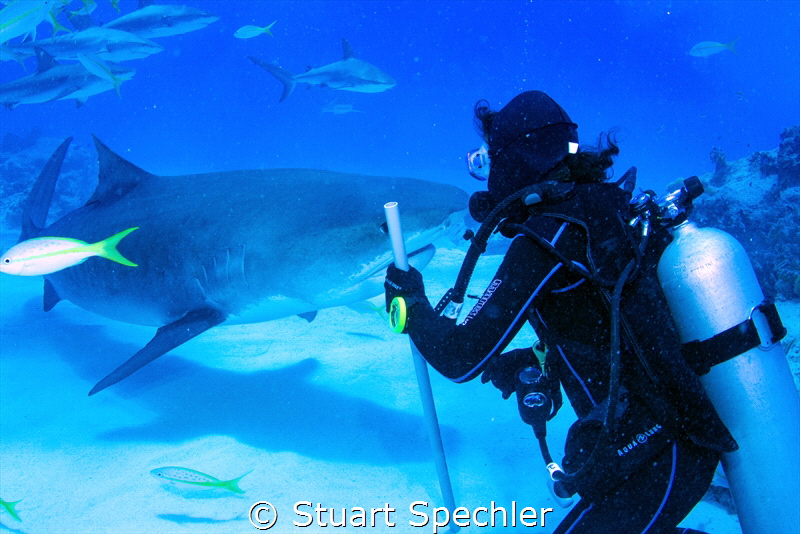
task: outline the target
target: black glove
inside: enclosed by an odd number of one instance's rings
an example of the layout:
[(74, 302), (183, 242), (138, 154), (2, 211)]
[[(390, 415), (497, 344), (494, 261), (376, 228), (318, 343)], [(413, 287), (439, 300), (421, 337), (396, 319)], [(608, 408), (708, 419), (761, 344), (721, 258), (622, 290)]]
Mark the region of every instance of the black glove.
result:
[(513, 350), (494, 357), (489, 360), (481, 376), (481, 380), (484, 384), (491, 381), (494, 386), (501, 391), (503, 399), (508, 399), (515, 390), (516, 375), (518, 370), (527, 366), (532, 366), (540, 368), (539, 361), (531, 348)]
[(416, 301), (426, 299), (423, 279), (421, 273), (410, 265), (408, 271), (404, 271), (396, 267), (392, 262), (387, 269), (387, 274), (384, 285), (385, 289), (386, 307), (386, 311), (389, 312), (391, 303), (395, 297), (401, 296), (405, 298), (409, 307)]

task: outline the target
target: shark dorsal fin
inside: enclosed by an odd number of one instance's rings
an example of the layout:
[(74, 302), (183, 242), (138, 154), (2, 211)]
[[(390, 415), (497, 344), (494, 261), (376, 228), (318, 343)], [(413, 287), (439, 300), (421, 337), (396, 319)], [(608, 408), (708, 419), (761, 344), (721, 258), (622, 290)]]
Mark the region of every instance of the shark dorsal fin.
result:
[(97, 151), (99, 164), (98, 185), (88, 203), (107, 201), (124, 196), (143, 181), (156, 176), (151, 174), (126, 160), (114, 152), (100, 141), (97, 137), (93, 136)]
[(85, 30), (97, 26), (90, 14), (74, 14), (69, 19), (73, 26), (77, 31)]
[(343, 55), (343, 60), (346, 60), (354, 57), (354, 55), (352, 47), (345, 37), (342, 39)]
[(137, 10), (139, 10), (154, 4), (154, 0), (139, 0)]
[(37, 73), (41, 73), (46, 71), (59, 64), (48, 52), (38, 47), (35, 47), (35, 51), (37, 59)]

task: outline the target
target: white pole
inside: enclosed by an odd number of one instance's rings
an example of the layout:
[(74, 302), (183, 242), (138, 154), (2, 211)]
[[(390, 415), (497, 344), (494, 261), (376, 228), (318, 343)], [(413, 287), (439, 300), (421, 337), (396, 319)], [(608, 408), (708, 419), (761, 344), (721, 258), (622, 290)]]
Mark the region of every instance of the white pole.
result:
[[(431, 445), (443, 500), (451, 515), (455, 509), (455, 502), (444, 450), (426, 361), (409, 338), (423, 410), (423, 412)], [(384, 205), (388, 228), (393, 250), (395, 264), (400, 270), (408, 271), (409, 266), (403, 238), (397, 202), (389, 202)], [(450, 530), (455, 533), (460, 528), (454, 523), (450, 523)]]

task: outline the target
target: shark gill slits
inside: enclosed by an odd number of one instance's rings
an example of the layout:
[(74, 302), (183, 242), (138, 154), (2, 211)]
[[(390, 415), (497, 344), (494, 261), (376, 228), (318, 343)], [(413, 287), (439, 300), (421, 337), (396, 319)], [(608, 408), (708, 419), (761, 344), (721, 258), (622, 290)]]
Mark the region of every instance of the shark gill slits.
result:
[(247, 289), (250, 289), (250, 285), (246, 275), (245, 264), (245, 258), (247, 250), (246, 249), (246, 243), (242, 243), (241, 264), (241, 277)]
[(230, 270), (231, 270), (230, 263), (231, 258), (230, 249), (225, 249), (225, 256), (226, 254), (225, 263), (225, 272), (228, 284), (229, 283), (230, 285), (231, 281)]

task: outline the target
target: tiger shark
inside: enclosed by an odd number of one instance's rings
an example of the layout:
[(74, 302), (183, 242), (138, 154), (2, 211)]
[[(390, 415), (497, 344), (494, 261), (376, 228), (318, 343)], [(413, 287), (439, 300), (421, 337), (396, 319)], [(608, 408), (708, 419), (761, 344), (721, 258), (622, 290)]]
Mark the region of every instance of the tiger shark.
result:
[(373, 65), (358, 59), (354, 57), (353, 50), (347, 39), (342, 38), (343, 59), (334, 63), (317, 68), (311, 68), (304, 73), (296, 75), (280, 67), (249, 56), (249, 59), (272, 74), (283, 83), (284, 89), (279, 101), (283, 101), (291, 94), (298, 83), (304, 83), (310, 86), (317, 85), (334, 89), (368, 93), (382, 92), (396, 85), (396, 81), (390, 76)]
[(159, 327), (149, 343), (93, 387), (90, 396), (110, 386), (188, 340), (217, 325), (261, 322), (299, 314), (307, 318), (320, 309), (357, 303), (382, 293), (385, 269), (393, 259), (384, 221), (383, 204), (397, 200), (402, 212), (406, 245), (412, 265), (422, 269), (431, 259), (435, 250), (432, 244), (462, 219), (468, 195), (457, 187), (410, 178), (369, 176), (311, 169), (274, 169), (221, 172), (180, 176), (156, 176), (125, 160), (95, 138), (99, 161), (98, 186), (86, 204), (44, 227), (60, 168), (71, 139), (64, 141), (47, 163), (30, 193), (19, 242), (36, 237), (57, 236), (95, 242), (123, 228), (139, 227), (119, 243), (118, 251), (138, 266), (125, 266), (95, 256), (80, 264), (44, 276), (44, 309), (49, 312), (62, 298), (96, 314), (127, 323)]

